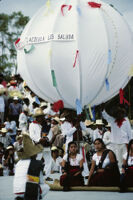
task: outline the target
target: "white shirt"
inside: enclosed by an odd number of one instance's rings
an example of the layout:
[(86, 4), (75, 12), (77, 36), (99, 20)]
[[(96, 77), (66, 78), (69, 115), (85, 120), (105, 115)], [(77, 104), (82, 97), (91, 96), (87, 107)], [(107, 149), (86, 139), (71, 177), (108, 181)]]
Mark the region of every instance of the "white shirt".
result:
[(27, 119), (27, 115), (26, 117), (25, 113), (22, 112), (19, 116), (19, 127), (22, 131), (26, 131), (27, 129), (28, 124)]
[(118, 126), (116, 122), (115, 123), (115, 118), (112, 117), (105, 112), (107, 111), (103, 111), (102, 113), (104, 120), (105, 118), (108, 122), (109, 123), (111, 124), (111, 136), (110, 134), (111, 143), (118, 144), (126, 144), (127, 142), (127, 145), (132, 137), (131, 134), (131, 128), (129, 120), (126, 116), (125, 118), (125, 122), (124, 120), (123, 123), (120, 128)]
[(96, 128), (93, 132), (93, 136), (92, 137), (93, 143), (97, 138), (101, 138), (102, 139), (103, 138), (103, 134), (99, 134), (104, 132), (102, 131), (97, 128), (97, 130)]
[(10, 121), (12, 122), (5, 122), (4, 125), (5, 123), (5, 128), (8, 129), (12, 129), (12, 132), (8, 132), (7, 134), (12, 135), (16, 135), (16, 122), (14, 121)]
[(4, 112), (5, 110), (5, 106), (4, 97), (2, 96), (0, 96), (0, 112)]
[(60, 172), (61, 165), (59, 164), (61, 163), (63, 159), (59, 156), (59, 157), (56, 158), (56, 162), (52, 157), (51, 171), (59, 171)]
[[(83, 158), (81, 154), (77, 154), (76, 157), (77, 158), (69, 158), (70, 164), (72, 166), (79, 166), (80, 164), (80, 162)], [(65, 154), (63, 158), (63, 160), (67, 161), (68, 155), (69, 154)]]
[(0, 85), (0, 89), (3, 89), (4, 87), (1, 83)]
[(36, 142), (40, 142), (39, 141), (41, 138), (41, 132), (42, 126), (40, 124), (32, 122), (29, 126), (29, 134), (32, 140)]
[[(128, 166), (132, 166), (133, 164), (133, 156), (129, 156), (128, 159), (128, 164), (127, 162)], [(123, 156), (123, 159), (126, 160), (127, 158), (127, 154), (126, 152)]]
[[(96, 166), (98, 166), (101, 159), (101, 156), (98, 156), (97, 153), (95, 153), (92, 158), (92, 160), (94, 160), (96, 164)], [(105, 168), (110, 162), (109, 156), (108, 153), (102, 165), (102, 168)]]
[(111, 133), (110, 131), (106, 131), (104, 134), (103, 139), (104, 144), (105, 143), (107, 149), (110, 149), (111, 145), (110, 146), (111, 142), (111, 141), (110, 137)]

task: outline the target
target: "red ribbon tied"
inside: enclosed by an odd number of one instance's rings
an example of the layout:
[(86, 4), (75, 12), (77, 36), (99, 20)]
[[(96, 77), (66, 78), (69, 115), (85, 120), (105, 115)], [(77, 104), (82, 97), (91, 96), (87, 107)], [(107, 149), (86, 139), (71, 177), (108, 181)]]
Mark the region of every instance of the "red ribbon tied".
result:
[(77, 50), (76, 53), (75, 60), (73, 65), (73, 69), (76, 65), (77, 59), (78, 53), (79, 55), (79, 50)]
[(123, 104), (124, 101), (124, 104), (127, 103), (129, 107), (130, 105), (130, 104), (124, 97), (124, 90), (122, 88), (119, 90), (120, 104)]
[(15, 46), (19, 43), (20, 39), (19, 37), (15, 42)]
[(58, 112), (59, 110), (64, 108), (64, 104), (62, 100), (60, 100), (54, 103), (52, 108), (54, 112)]
[(68, 7), (68, 11), (70, 11), (72, 7), (72, 5), (67, 5), (63, 4), (61, 7), (61, 11), (63, 16), (64, 16), (64, 12), (63, 11), (64, 7)]
[(101, 6), (101, 4), (94, 2), (88, 2), (88, 5), (92, 7), (93, 8), (100, 8)]
[(124, 118), (120, 120), (115, 120), (115, 122), (116, 122), (118, 127), (120, 128), (122, 125), (124, 121), (126, 121)]

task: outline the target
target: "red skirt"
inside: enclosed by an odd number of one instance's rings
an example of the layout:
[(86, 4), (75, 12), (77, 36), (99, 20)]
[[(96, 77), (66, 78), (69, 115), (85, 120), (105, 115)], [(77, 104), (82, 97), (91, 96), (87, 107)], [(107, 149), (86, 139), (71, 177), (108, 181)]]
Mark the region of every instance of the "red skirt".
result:
[(79, 166), (69, 166), (69, 169), (67, 174), (66, 175), (62, 175), (60, 178), (60, 185), (63, 186), (83, 186), (84, 184), (84, 180), (81, 174), (80, 174), (76, 176), (73, 175), (78, 172), (79, 172), (80, 169)]
[(126, 187), (133, 187), (133, 166), (129, 167), (128, 168), (126, 171), (124, 178), (124, 183)]
[(97, 172), (94, 174), (92, 176), (89, 183), (89, 186), (108, 186), (106, 187), (113, 186), (119, 186), (120, 180), (120, 174), (117, 173), (113, 170), (104, 170), (104, 172)]

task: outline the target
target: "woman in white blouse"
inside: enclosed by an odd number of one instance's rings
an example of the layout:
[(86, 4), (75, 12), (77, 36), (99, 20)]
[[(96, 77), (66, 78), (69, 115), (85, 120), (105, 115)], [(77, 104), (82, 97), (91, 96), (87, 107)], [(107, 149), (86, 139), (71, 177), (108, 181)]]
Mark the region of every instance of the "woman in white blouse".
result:
[(117, 186), (119, 185), (120, 175), (115, 154), (112, 151), (108, 149), (106, 149), (105, 145), (102, 139), (98, 138), (94, 141), (94, 144), (96, 151), (92, 158), (92, 162), (90, 172), (88, 179), (88, 185), (91, 186)]
[(121, 180), (120, 189), (121, 192), (125, 192), (127, 187), (133, 187), (133, 139), (131, 139), (128, 145), (128, 152), (123, 155), (123, 159), (122, 172)]
[(77, 152), (77, 144), (73, 141), (68, 144), (68, 153), (63, 157), (62, 166), (62, 171), (63, 175), (60, 178), (60, 185), (64, 187), (64, 191), (68, 191), (70, 186), (83, 186), (84, 184), (84, 180), (81, 174), (83, 169), (83, 157), (79, 154)]

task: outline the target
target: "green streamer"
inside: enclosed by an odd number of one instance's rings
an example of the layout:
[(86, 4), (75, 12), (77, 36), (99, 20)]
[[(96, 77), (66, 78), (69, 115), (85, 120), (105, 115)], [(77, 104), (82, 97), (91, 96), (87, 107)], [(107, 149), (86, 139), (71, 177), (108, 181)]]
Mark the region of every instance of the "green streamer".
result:
[(58, 87), (57, 86), (56, 78), (54, 70), (51, 70), (51, 72), (53, 84), (54, 87)]
[(24, 50), (25, 54), (31, 53), (34, 49), (36, 47), (32, 44), (29, 50), (25, 49)]
[(89, 120), (90, 120), (89, 114), (86, 106), (84, 106), (85, 111), (86, 115), (86, 119)]

